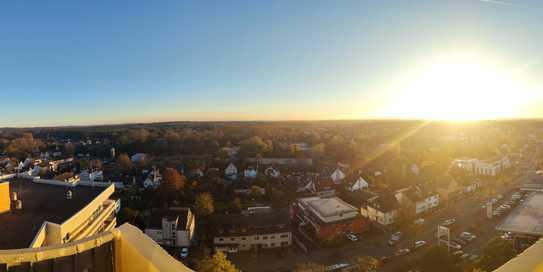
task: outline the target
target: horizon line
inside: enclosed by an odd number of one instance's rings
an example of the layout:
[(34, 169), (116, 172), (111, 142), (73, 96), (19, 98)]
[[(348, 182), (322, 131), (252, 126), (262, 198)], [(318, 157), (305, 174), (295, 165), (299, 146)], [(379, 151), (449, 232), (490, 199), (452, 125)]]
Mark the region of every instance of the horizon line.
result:
[(257, 120), (259, 119), (251, 120), (175, 120), (151, 122), (118, 122), (95, 124), (54, 125), (50, 126), (10, 126), (0, 127), (0, 130), (19, 129), (23, 130), (26, 129), (51, 129), (74, 128), (100, 127), (115, 126), (146, 125), (154, 125), (172, 123), (256, 123), (254, 122), (263, 123), (275, 123), (282, 122), (286, 123), (301, 122), (335, 122), (358, 121), (362, 122), (371, 121), (394, 121), (417, 122), (436, 122), (459, 123), (471, 123), (495, 121), (532, 121), (543, 120), (543, 117), (525, 117), (523, 118), (520, 117), (516, 118), (501, 118), (489, 119), (467, 120), (432, 119), (416, 118), (366, 118), (350, 119), (346, 118), (338, 119), (297, 119), (287, 120), (283, 119), (269, 120)]

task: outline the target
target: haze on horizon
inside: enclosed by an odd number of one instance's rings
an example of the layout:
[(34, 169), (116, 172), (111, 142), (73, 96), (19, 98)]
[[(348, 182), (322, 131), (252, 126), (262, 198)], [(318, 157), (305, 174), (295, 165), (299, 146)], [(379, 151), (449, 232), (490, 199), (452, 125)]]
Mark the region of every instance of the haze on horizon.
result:
[(210, 4), (197, 1), (162, 1), (158, 4), (147, 1), (91, 2), (57, 1), (53, 3), (22, 1), (0, 3), (0, 62), (0, 92), (2, 99), (0, 127), (79, 125), (187, 120), (193, 121), (265, 120), (404, 119), (470, 120), (504, 118), (543, 118), (543, 110), (536, 106), (543, 101), (543, 55), (540, 49), (543, 39), (543, 3), (539, 1), (479, 1), (475, 0), (441, 1), (416, 1), (341, 1), (342, 5), (328, 1), (277, 1), (273, 2), (233, 1)]

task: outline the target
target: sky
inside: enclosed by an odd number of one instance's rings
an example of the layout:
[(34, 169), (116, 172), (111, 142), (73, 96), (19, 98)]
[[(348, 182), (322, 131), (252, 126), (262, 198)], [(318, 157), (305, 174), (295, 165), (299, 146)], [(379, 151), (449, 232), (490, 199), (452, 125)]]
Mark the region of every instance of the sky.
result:
[[(431, 117), (436, 104), (444, 91), (455, 102), (461, 104), (460, 96), (470, 97), (479, 90), (475, 89), (458, 93), (450, 88), (445, 91), (441, 88), (457, 80), (449, 75), (464, 68), (449, 70), (450, 65), (432, 66), (439, 59), (457, 56), (453, 60), (476, 59), (476, 71), (498, 67), (487, 79), (511, 77), (515, 84), (505, 91), (525, 99), (515, 105), (519, 109), (496, 117), (515, 118), (543, 117), (543, 112), (534, 104), (543, 100), (538, 91), (543, 83), (543, 28), (543, 1), (502, 0), (406, 1), (141, 1), (20, 1), (0, 1), (0, 122), (0, 127), (75, 125), (169, 121), (349, 119)], [(484, 101), (469, 106), (486, 108), (489, 113), (507, 105), (498, 102), (489, 107), (484, 100), (492, 101), (493, 90), (485, 90), (474, 96)], [(437, 116), (454, 117), (461, 105), (456, 105)], [(448, 72), (438, 83), (428, 69)], [(420, 83), (429, 81), (434, 84), (425, 84), (424, 91), (419, 92)], [(409, 112), (414, 107), (423, 107), (425, 111)], [(501, 102), (508, 101), (508, 96), (503, 96)]]

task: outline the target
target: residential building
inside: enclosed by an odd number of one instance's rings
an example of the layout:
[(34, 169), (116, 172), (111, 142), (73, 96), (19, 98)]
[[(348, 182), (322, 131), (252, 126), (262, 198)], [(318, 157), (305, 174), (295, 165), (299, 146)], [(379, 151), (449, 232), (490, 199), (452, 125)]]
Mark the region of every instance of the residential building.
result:
[(423, 189), (418, 186), (413, 186), (399, 190), (395, 193), (395, 197), (400, 205), (411, 214), (417, 215), (433, 209), (439, 206), (440, 201), (439, 194), (433, 191)]
[(375, 225), (380, 226), (387, 226), (395, 223), (398, 217), (400, 205), (393, 194), (379, 194), (364, 190), (362, 191), (358, 191), (347, 194), (345, 200), (356, 207), (360, 207), (360, 214)]
[(195, 215), (191, 212), (190, 208), (184, 207), (170, 207), (169, 209), (153, 212), (150, 221), (145, 230), (145, 234), (146, 234), (159, 244), (174, 247), (186, 247), (190, 246), (194, 236), (196, 225)]
[(216, 215), (212, 216), (210, 226), (212, 226), (213, 240), (215, 250), (229, 252), (231, 253), (240, 251), (266, 249), (286, 247), (292, 245), (292, 235), (290, 219), (288, 210), (282, 209), (272, 209), (267, 206), (262, 208), (250, 209), (240, 214)]
[(358, 210), (358, 209), (337, 197), (324, 198), (318, 197), (308, 197), (299, 199), (291, 206), (294, 222), (318, 240), (322, 241), (336, 238), (336, 237), (345, 233), (363, 233), (368, 227)]
[(236, 166), (232, 163), (230, 163), (225, 169), (225, 177), (231, 179), (237, 179), (237, 175), (238, 171)]
[[(113, 229), (116, 224), (116, 215), (120, 202), (110, 199), (114, 191), (114, 185), (110, 184), (106, 187), (89, 187), (67, 182), (58, 181), (12, 179), (0, 183), (0, 209), (5, 210), (0, 215), (0, 249), (8, 249), (29, 247), (33, 248), (45, 246), (62, 244), (83, 239), (101, 232)], [(5, 203), (9, 202), (9, 210)]]
[(506, 156), (483, 160), (473, 158), (469, 159), (456, 159), (452, 161), (453, 165), (466, 170), (471, 173), (475, 175), (488, 176), (495, 176), (511, 166), (511, 162), (507, 156)]

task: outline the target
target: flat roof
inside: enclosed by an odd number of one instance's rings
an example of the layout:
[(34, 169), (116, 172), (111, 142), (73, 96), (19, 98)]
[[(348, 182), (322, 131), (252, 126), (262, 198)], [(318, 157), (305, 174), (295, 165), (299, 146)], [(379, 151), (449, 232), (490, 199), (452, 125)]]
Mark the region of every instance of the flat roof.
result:
[[(103, 187), (92, 187), (82, 186), (68, 187), (34, 183), (33, 181), (22, 179), (12, 179), (6, 181), (10, 183), (10, 193), (17, 192), (18, 199), (22, 201), (22, 210), (16, 210), (12, 207), (11, 211), (0, 214), (0, 249), (7, 249), (28, 248), (44, 221), (60, 224), (74, 215), (88, 204), (107, 188)], [(72, 199), (66, 199), (66, 191), (72, 190)]]
[(504, 221), (495, 228), (500, 231), (541, 236), (543, 235), (543, 193), (539, 192), (532, 192), (522, 204), (517, 207), (506, 217)]

